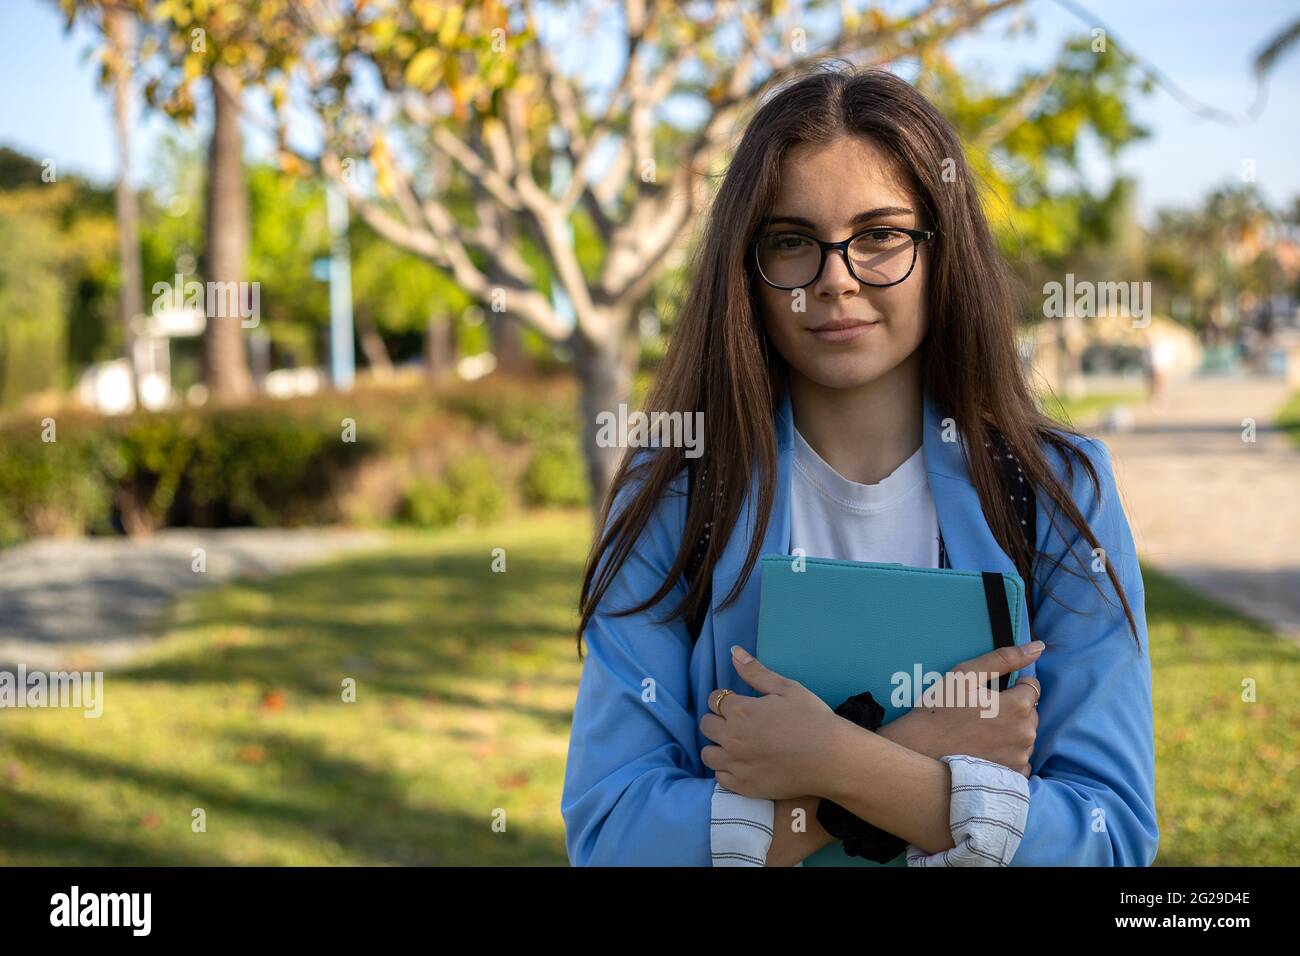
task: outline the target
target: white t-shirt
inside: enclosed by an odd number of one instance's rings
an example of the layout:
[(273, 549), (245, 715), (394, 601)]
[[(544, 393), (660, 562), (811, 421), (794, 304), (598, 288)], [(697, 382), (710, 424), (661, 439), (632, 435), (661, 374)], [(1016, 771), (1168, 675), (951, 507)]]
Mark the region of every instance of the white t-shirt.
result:
[(847, 480), (817, 454), (796, 429), (792, 473), (791, 518), (791, 554), (797, 547), (806, 556), (873, 562), (895, 562), (914, 567), (939, 567), (939, 528), (922, 446), (889, 475), (873, 485)]

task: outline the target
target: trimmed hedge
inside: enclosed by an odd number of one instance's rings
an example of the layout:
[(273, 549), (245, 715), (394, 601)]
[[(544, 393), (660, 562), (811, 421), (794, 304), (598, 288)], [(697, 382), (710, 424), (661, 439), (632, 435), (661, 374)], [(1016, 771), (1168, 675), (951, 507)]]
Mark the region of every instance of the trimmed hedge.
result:
[(585, 464), (575, 435), (565, 439), (555, 439), (544, 444), (536, 451), (522, 479), (522, 491), (525, 502), (535, 506), (582, 506), (590, 499), (590, 483), (587, 478)]
[(12, 424), (0, 432), (0, 542), (10, 543), (25, 537), (50, 534), (77, 534), (113, 528), (114, 520), (130, 533), (146, 533), (168, 524), (209, 527), (235, 525), (276, 526), (330, 521), (335, 517), (334, 504), (340, 484), (360, 461), (379, 450), (377, 442), (364, 436), (345, 442), (342, 428), (322, 418), (305, 418), (248, 410), (202, 412), (154, 413), (104, 420), (71, 415), (58, 421), (54, 442), (41, 441), (41, 427), (34, 423)]
[[(487, 521), (513, 499), (529, 505), (582, 506), (588, 501), (588, 484), (577, 433), (576, 390), (569, 380), (494, 378), (486, 382), (452, 384), (436, 389), (421, 385), (374, 386), (286, 401), (263, 400), (234, 408), (205, 408), (111, 418), (68, 412), (57, 415), (57, 441), (42, 442), (42, 420), (28, 417), (0, 423), (0, 547), (33, 536), (116, 531), (142, 535), (162, 527), (289, 526), (346, 521), (401, 521), (432, 528), (463, 520)], [(353, 422), (355, 436), (345, 433), (344, 421)]]
[(481, 454), (470, 454), (452, 463), (441, 480), (417, 479), (409, 485), (399, 518), (417, 527), (434, 528), (446, 526), (467, 518), (475, 522), (488, 522), (499, 514), (506, 498), (506, 492), (498, 480), (489, 460)]

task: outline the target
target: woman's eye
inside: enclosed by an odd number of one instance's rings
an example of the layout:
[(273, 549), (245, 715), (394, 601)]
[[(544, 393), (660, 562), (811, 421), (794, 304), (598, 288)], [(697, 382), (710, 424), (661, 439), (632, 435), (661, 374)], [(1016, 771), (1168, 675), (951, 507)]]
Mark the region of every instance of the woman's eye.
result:
[(862, 253), (873, 252), (888, 252), (901, 248), (910, 241), (906, 234), (892, 229), (875, 229), (862, 234), (854, 240), (853, 247)]

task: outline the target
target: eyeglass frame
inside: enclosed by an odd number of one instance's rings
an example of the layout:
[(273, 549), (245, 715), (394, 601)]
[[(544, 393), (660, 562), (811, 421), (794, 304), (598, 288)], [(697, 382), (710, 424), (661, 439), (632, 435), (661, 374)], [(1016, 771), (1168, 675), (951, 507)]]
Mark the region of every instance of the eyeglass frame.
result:
[[(766, 233), (751, 242), (754, 264), (760, 278), (770, 287), (783, 291), (791, 291), (806, 288), (817, 282), (824, 270), (828, 252), (834, 250), (841, 252), (850, 275), (861, 284), (877, 288), (887, 288), (904, 282), (914, 270), (918, 255), (918, 249), (921, 242), (932, 240), (937, 234), (937, 230), (921, 230), (892, 226), (874, 226), (858, 232), (840, 242), (827, 242), (797, 230), (784, 230)], [(855, 271), (848, 253), (848, 246), (862, 235), (881, 231), (902, 232), (912, 240), (912, 261), (907, 272), (900, 279), (887, 283), (876, 283), (863, 280)], [(771, 282), (764, 274), (759, 261), (758, 250), (759, 243), (766, 238), (780, 235), (797, 235), (812, 241), (819, 246), (819, 266), (813, 278), (801, 285), (786, 287)]]

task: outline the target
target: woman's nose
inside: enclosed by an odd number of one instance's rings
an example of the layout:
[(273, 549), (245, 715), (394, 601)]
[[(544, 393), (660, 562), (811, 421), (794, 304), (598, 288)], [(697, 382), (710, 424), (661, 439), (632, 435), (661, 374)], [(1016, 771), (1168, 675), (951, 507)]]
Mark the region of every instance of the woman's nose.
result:
[(849, 269), (846, 252), (839, 250), (828, 250), (822, 272), (817, 282), (816, 295), (841, 295), (847, 291), (856, 292), (860, 285)]

